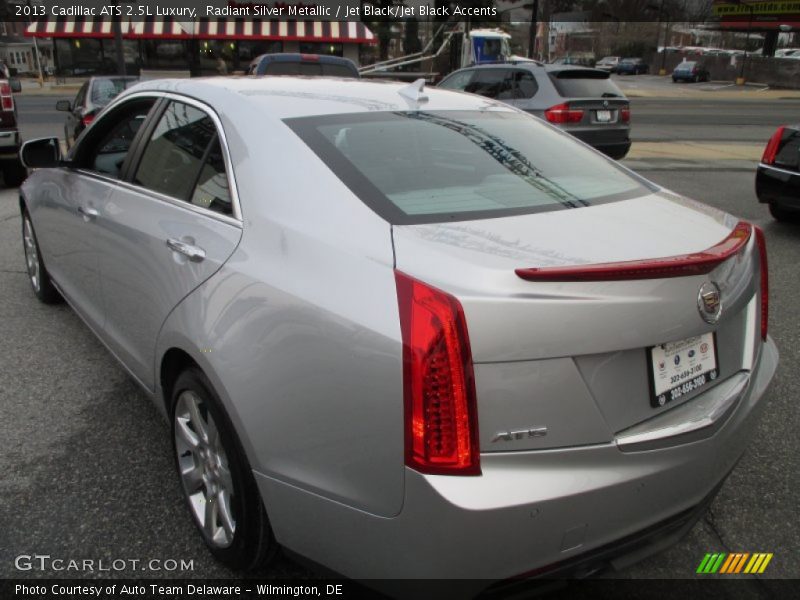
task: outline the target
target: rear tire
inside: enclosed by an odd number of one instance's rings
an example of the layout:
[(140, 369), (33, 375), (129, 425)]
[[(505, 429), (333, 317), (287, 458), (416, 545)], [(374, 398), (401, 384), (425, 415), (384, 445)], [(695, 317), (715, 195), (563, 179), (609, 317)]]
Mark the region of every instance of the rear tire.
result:
[(37, 298), (45, 304), (56, 304), (62, 302), (62, 297), (53, 285), (43, 261), (34, 229), (27, 210), (23, 210), (22, 217), (22, 228), (23, 244), (29, 281)]
[(779, 206), (774, 203), (769, 203), (769, 210), (773, 218), (778, 221), (785, 222), (795, 222), (800, 221), (800, 211), (792, 211)]
[(247, 571), (263, 566), (273, 558), (278, 548), (253, 473), (231, 423), (211, 383), (199, 368), (193, 367), (183, 372), (176, 381), (171, 396), (171, 414), (174, 456), (188, 509), (209, 550), (215, 558), (232, 569)]

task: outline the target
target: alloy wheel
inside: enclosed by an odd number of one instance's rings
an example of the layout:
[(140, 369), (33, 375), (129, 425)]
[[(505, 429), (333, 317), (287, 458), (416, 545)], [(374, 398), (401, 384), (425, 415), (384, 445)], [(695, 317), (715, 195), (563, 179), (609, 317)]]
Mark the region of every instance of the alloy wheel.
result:
[(174, 420), (175, 444), (181, 480), (193, 514), (209, 543), (222, 549), (232, 544), (236, 528), (236, 522), (232, 506), (235, 491), (228, 460), (216, 424), (201, 397), (191, 390), (185, 390), (177, 399)]
[(40, 291), (41, 282), (40, 275), (38, 251), (30, 218), (26, 215), (23, 222), (23, 233), (24, 249), (28, 274), (32, 285), (35, 291)]

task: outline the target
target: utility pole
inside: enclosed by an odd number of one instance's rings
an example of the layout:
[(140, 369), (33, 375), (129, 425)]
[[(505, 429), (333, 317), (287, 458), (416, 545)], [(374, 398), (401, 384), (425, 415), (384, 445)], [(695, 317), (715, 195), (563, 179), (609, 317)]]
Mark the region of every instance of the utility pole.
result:
[(538, 18), (539, 0), (534, 0), (531, 7), (531, 14), (529, 32), (529, 39), (528, 58), (535, 59), (535, 49), (538, 25)]
[[(118, 75), (122, 76), (126, 75), (126, 70), (124, 53), (122, 31), (120, 18), (115, 17), (112, 21), (112, 26), (114, 34), (115, 50)], [(112, 0), (112, 6), (119, 6), (119, 0)]]

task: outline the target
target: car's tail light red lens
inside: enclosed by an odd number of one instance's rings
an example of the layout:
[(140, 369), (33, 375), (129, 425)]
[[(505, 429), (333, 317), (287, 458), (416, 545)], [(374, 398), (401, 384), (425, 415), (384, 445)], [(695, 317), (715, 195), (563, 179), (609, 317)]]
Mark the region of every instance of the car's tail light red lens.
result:
[(762, 156), (761, 163), (769, 165), (774, 164), (775, 158), (780, 148), (780, 146), (785, 128), (781, 125), (775, 132), (769, 140)]
[(583, 117), (584, 111), (579, 109), (574, 109), (570, 108), (568, 103), (562, 103), (545, 110), (545, 117), (549, 122), (557, 124), (573, 123), (577, 123), (581, 121)]
[(622, 122), (629, 123), (631, 115), (630, 108), (623, 108), (621, 109), (620, 110), (620, 117)]
[(760, 257), (760, 265), (761, 277), (760, 284), (761, 306), (761, 326), (760, 328), (762, 340), (766, 341), (768, 330), (769, 298), (768, 266), (767, 255), (767, 251), (765, 237), (762, 229), (754, 225), (756, 241)]
[(95, 117), (95, 113), (87, 113), (89, 114), (84, 115), (82, 119), (82, 123), (85, 127), (86, 126), (90, 125), (93, 121)]
[(7, 111), (13, 110), (14, 107), (12, 94), (10, 86), (8, 82), (0, 83), (0, 103), (2, 107), (2, 110)]
[(461, 475), (480, 475), (475, 386), (471, 353), (465, 319), (460, 303), (452, 296), (396, 270), (396, 282), (403, 343), (406, 465), (423, 473)]
[(719, 243), (705, 250), (689, 254), (658, 258), (610, 263), (600, 263), (560, 267), (522, 268), (514, 270), (520, 278), (531, 281), (570, 282), (635, 280), (679, 277), (706, 274), (710, 272), (720, 264), (741, 250), (747, 243), (750, 238), (752, 225), (743, 221), (738, 223), (729, 235)]

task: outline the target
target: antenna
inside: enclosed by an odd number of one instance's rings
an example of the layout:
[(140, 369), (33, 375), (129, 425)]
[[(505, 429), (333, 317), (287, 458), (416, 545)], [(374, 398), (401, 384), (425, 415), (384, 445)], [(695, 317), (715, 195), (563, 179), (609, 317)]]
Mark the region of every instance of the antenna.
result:
[(424, 93), (425, 79), (421, 78), (406, 86), (405, 86), (398, 91), (399, 94), (404, 97), (416, 102), (424, 102), (428, 100), (428, 96)]

